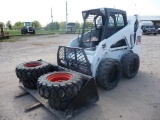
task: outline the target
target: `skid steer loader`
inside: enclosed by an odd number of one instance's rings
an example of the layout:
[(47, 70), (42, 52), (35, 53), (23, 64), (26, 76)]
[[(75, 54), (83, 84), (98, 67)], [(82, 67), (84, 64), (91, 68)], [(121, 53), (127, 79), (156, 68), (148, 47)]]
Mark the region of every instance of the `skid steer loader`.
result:
[[(55, 109), (64, 111), (67, 118), (75, 114), (81, 108), (86, 105), (91, 104), (97, 102), (99, 98), (96, 86), (96, 83), (102, 87), (108, 90), (112, 89), (117, 86), (122, 75), (127, 78), (132, 79), (137, 73), (139, 68), (140, 62), (139, 58), (141, 47), (141, 38), (142, 34), (141, 25), (140, 19), (138, 15), (134, 15), (130, 21), (127, 21), (127, 16), (125, 11), (116, 9), (108, 8), (101, 8), (99, 9), (95, 9), (83, 11), (82, 14), (84, 22), (81, 35), (74, 39), (70, 42), (69, 46), (59, 46), (57, 53), (57, 61), (58, 65), (54, 65), (41, 60), (37, 61), (33, 61), (21, 64), (16, 67), (16, 72), (17, 76), (26, 88), (33, 89), (38, 88), (39, 94), (43, 98), (47, 99), (50, 106)], [(89, 21), (92, 25), (91, 27), (87, 26)]]
[[(81, 36), (74, 39), (70, 42), (69, 46), (59, 46), (57, 57), (58, 65), (64, 67), (89, 75), (94, 77), (97, 83), (104, 88), (108, 90), (114, 88), (118, 83), (122, 72), (124, 77), (133, 78), (137, 74), (139, 67), (139, 62), (140, 62), (139, 58), (141, 47), (141, 38), (142, 34), (141, 25), (140, 19), (138, 15), (136, 15), (129, 21), (127, 21), (127, 17), (126, 12), (121, 10), (109, 8), (101, 8), (99, 9), (95, 9), (84, 11), (82, 13), (84, 22), (82, 31)], [(86, 29), (86, 23), (89, 21), (93, 22), (93, 26), (90, 30)], [(89, 31), (86, 33), (84, 32), (88, 30)]]

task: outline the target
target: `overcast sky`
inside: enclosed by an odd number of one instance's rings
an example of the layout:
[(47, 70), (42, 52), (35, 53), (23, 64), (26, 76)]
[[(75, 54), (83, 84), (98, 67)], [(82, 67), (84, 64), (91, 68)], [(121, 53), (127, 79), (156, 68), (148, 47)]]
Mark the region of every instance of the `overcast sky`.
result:
[[(24, 22), (27, 21), (32, 21), (37, 20), (44, 26), (48, 23), (52, 22), (51, 21), (51, 7), (53, 11), (53, 21), (65, 21), (65, 13), (66, 7), (65, 9), (66, 0), (0, 0), (0, 22), (4, 22), (5, 23), (9, 20), (14, 24), (15, 22), (20, 21)], [(155, 15), (160, 16), (160, 0), (67, 0), (68, 6), (68, 21), (71, 22), (75, 22), (77, 21), (82, 22), (82, 17), (81, 12), (84, 10), (98, 8), (103, 7), (107, 7), (121, 9), (126, 11), (128, 15), (132, 15), (136, 13), (140, 15)]]

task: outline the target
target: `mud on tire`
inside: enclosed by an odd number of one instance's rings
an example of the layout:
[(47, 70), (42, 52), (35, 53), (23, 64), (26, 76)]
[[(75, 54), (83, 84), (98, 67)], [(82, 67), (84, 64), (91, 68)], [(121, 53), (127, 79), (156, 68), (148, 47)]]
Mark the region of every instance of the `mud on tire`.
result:
[(104, 88), (108, 90), (112, 89), (117, 86), (117, 85), (119, 82), (121, 75), (122, 69), (121, 71), (121, 66), (120, 62), (114, 59), (108, 58), (103, 60), (102, 60), (99, 65), (98, 67), (96, 79), (97, 84)]
[(15, 71), (17, 76), (21, 81), (23, 83), (24, 87), (32, 89), (37, 89), (37, 81), (40, 76), (44, 74), (49, 72), (50, 70), (50, 64), (46, 62), (42, 61), (30, 61), (32, 62), (27, 62), (20, 64), (16, 66), (16, 70)]
[(82, 80), (81, 76), (74, 73), (62, 71), (58, 71), (60, 72), (55, 72), (46, 74), (40, 77), (37, 82), (38, 88), (38, 89), (40, 96), (45, 98), (48, 99), (50, 98), (56, 100), (56, 101), (61, 100), (74, 98), (78, 93), (81, 89), (82, 85)]

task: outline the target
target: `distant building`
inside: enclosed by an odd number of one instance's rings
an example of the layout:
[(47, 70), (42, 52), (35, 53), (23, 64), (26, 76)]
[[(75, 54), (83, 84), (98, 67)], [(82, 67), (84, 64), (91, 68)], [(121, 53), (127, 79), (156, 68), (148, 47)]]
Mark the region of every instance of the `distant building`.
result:
[[(140, 20), (141, 18), (142, 23), (146, 23), (150, 24), (153, 23), (153, 24), (156, 29), (160, 28), (160, 16), (140, 16)], [(128, 19), (132, 18), (130, 17), (132, 16), (128, 16)]]

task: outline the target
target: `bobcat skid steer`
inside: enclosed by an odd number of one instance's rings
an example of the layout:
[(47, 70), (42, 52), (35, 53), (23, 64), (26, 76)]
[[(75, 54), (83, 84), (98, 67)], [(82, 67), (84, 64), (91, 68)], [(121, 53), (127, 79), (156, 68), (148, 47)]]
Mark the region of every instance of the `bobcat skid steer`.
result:
[[(117, 86), (121, 76), (121, 73), (125, 77), (131, 79), (137, 74), (139, 67), (140, 62), (139, 58), (141, 47), (141, 38), (142, 34), (141, 25), (140, 19), (138, 15), (136, 15), (129, 21), (127, 21), (127, 17), (126, 12), (121, 10), (109, 8), (102, 8), (98, 9), (94, 9), (85, 11), (82, 12), (84, 22), (82, 31), (81, 36), (74, 39), (70, 42), (69, 46), (59, 46), (57, 57), (58, 65), (64, 67), (71, 69), (75, 71), (89, 75), (95, 78), (97, 84), (104, 88), (108, 90), (112, 89)], [(89, 22), (94, 25), (90, 29), (87, 25)], [(85, 31), (89, 31), (86, 34)]]
[[(117, 86), (122, 75), (127, 78), (131, 79), (137, 74), (139, 67), (140, 61), (139, 57), (141, 48), (141, 38), (142, 34), (140, 18), (136, 15), (128, 22), (126, 12), (121, 10), (109, 8), (101, 8), (99, 9), (95, 9), (84, 11), (82, 13), (84, 22), (81, 35), (70, 42), (69, 46), (59, 46), (57, 54), (57, 60), (58, 66), (42, 61), (34, 61), (26, 63), (19, 64), (16, 68), (16, 72), (17, 76), (23, 84), (24, 87), (28, 89), (37, 89), (38, 87), (38, 92), (33, 92), (37, 94), (37, 99), (42, 103), (46, 105), (53, 113), (57, 113), (54, 109), (58, 110), (65, 111), (65, 118), (70, 118), (71, 116), (84, 109), (86, 105), (89, 105), (98, 101), (99, 99), (96, 84), (108, 90), (112, 89)], [(49, 104), (53, 109), (50, 109), (46, 103), (43, 99), (39, 99), (39, 95), (44, 98), (47, 99)], [(32, 94), (32, 90), (27, 90), (30, 91)]]

